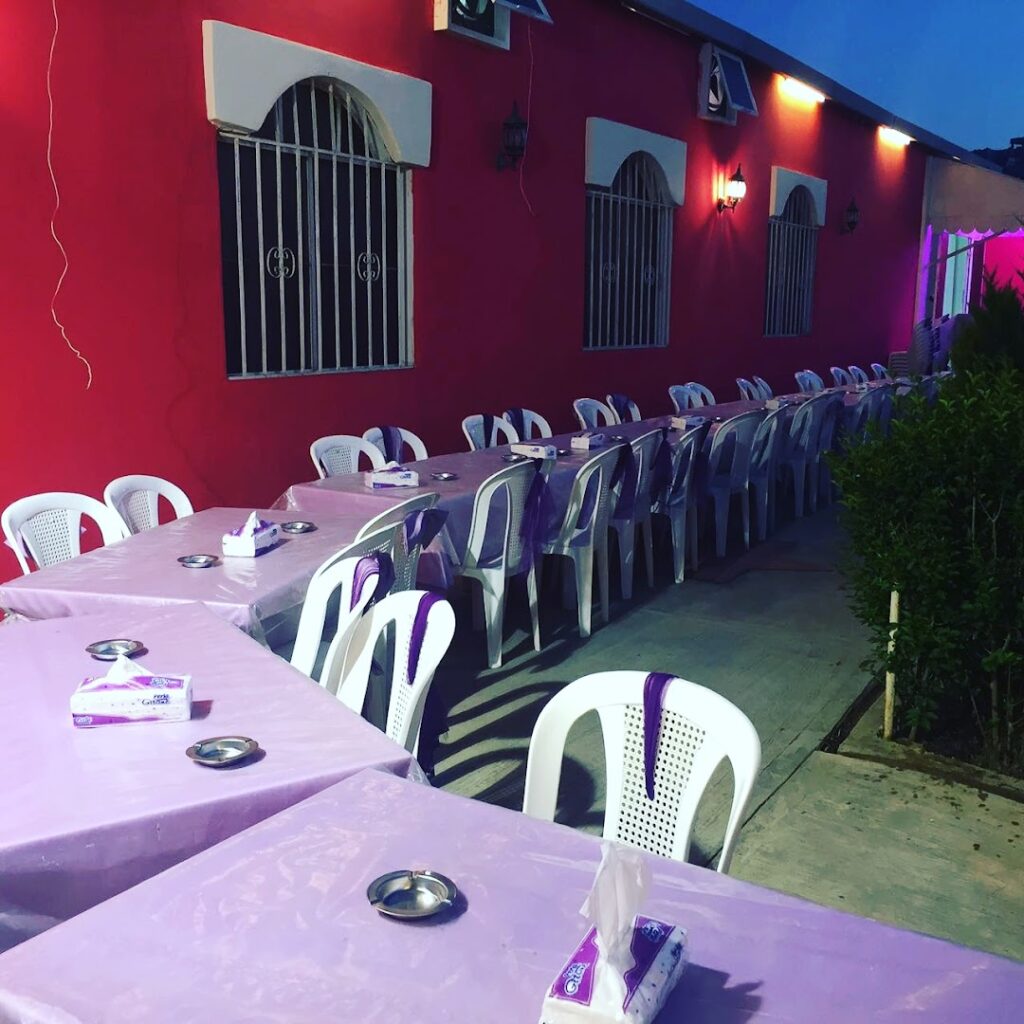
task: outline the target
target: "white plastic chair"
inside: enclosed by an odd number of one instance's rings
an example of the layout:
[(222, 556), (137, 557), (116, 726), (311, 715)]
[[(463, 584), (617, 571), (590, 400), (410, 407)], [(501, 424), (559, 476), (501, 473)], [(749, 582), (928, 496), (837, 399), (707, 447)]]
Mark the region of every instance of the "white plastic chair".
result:
[(522, 415), (523, 429), (521, 433), (516, 426), (513, 410), (506, 410), (503, 414), (503, 419), (514, 427), (520, 435), (519, 440), (528, 441), (536, 437), (543, 438), (549, 438), (553, 436), (551, 427), (546, 419), (540, 414), (530, 409), (522, 408), (517, 411)]
[[(477, 581), (481, 590), (487, 641), (489, 667), (496, 668), (502, 664), (502, 645), (506, 584), (508, 577), (525, 574), (535, 650), (540, 650), (538, 595), (535, 554), (530, 552), (524, 567), (524, 547), (521, 530), (526, 500), (537, 469), (533, 460), (511, 465), (495, 473), (481, 483), (476, 492), (466, 551), (458, 560), (456, 552), (450, 552), (456, 564), (454, 570), (458, 574)], [(496, 505), (503, 505), (503, 522), (491, 523), (492, 517), (499, 515)]]
[[(402, 453), (408, 447), (412, 457), (409, 461), (422, 461), (428, 458), (428, 452), (422, 440), (414, 433), (404, 428), (396, 428), (400, 433), (402, 441)], [(374, 427), (365, 431), (362, 436), (364, 440), (375, 446), (386, 457), (384, 437), (381, 427)], [(407, 461), (400, 458), (399, 462)]]
[(397, 535), (393, 557), (395, 580), (392, 589), (392, 593), (414, 589), (416, 585), (418, 566), (422, 548), (417, 544), (407, 546), (405, 525), (410, 516), (435, 508), (440, 498), (439, 494), (432, 492), (415, 496), (398, 503), (386, 509), (371, 519), (358, 531), (355, 540), (359, 541), (387, 526), (400, 525), (402, 528)]
[(870, 365), (875, 380), (888, 380), (892, 378), (887, 368), (882, 364), (873, 361)]
[(159, 497), (163, 497), (170, 503), (176, 520), (192, 515), (194, 510), (189, 498), (180, 487), (159, 477), (144, 475), (128, 475), (117, 478), (109, 483), (104, 490), (104, 503), (122, 519), (127, 534), (135, 534), (159, 525), (158, 508)]
[(752, 401), (757, 401), (762, 400), (762, 396), (759, 387), (750, 381), (742, 377), (735, 380), (740, 393), (741, 400)]
[(694, 407), (701, 407), (707, 405), (713, 405), (717, 404), (714, 394), (705, 386), (698, 382), (693, 381), (687, 382), (686, 386), (690, 391), (695, 400)]
[(801, 393), (816, 393), (822, 391), (824, 387), (824, 383), (821, 378), (817, 374), (810, 370), (797, 371), (794, 375), (796, 382)]
[(842, 367), (836, 366), (830, 366), (830, 372), (836, 387), (841, 387), (852, 386), (855, 382), (850, 372)]
[(578, 422), (582, 430), (595, 430), (604, 427), (617, 425), (618, 421), (616, 414), (610, 407), (596, 399), (580, 398), (573, 401), (573, 408)]
[[(383, 554), (393, 559), (402, 524), (398, 523), (384, 527), (345, 547), (319, 566), (310, 581), (304, 598), (295, 639), (289, 659), (291, 665), (335, 693), (344, 658), (356, 622), (377, 588), (380, 574), (374, 573), (362, 581), (357, 593), (353, 593), (355, 569), (365, 555)], [(335, 598), (337, 602), (337, 625), (332, 636), (325, 640), (324, 633), (329, 613), (333, 616)]]
[(763, 542), (767, 536), (769, 521), (774, 528), (775, 517), (777, 465), (786, 409), (780, 408), (770, 412), (759, 424), (752, 443), (749, 477), (757, 516), (757, 539)]
[(703, 403), (694, 395), (688, 385), (671, 385), (668, 389), (668, 393), (676, 415), (682, 414), (685, 410), (699, 406)]
[(760, 397), (765, 400), (773, 399), (773, 393), (772, 389), (766, 380), (754, 374), (752, 380), (757, 387), (760, 393)]
[(852, 379), (855, 384), (865, 384), (869, 382), (868, 374), (861, 368), (854, 364), (850, 364), (847, 368)]
[(365, 456), (372, 469), (382, 469), (387, 464), (381, 449), (358, 436), (341, 434), (325, 436), (314, 441), (310, 447), (310, 456), (321, 479), (358, 472), (360, 456)]
[(673, 678), (664, 691), (654, 765), (654, 799), (647, 797), (645, 763), (644, 694), (647, 673), (640, 671), (609, 671), (588, 675), (569, 684), (551, 699), (538, 717), (529, 746), (523, 811), (532, 817), (554, 821), (566, 737), (573, 724), (583, 715), (594, 710), (600, 717), (606, 763), (606, 803), (603, 836), (679, 861), (688, 859), (693, 825), (702, 796), (716, 768), (727, 759), (733, 771), (733, 797), (717, 871), (727, 872), (760, 765), (761, 749), (756, 730), (744, 713), (716, 692), (683, 679)]
[(657, 496), (652, 513), (669, 518), (675, 583), (684, 582), (688, 542), (691, 554), (695, 557), (697, 549), (697, 531), (696, 498), (693, 492), (694, 469), (701, 454), (710, 424), (706, 423), (686, 432), (672, 449), (672, 467), (669, 486), (664, 496)]
[[(391, 594), (368, 610), (357, 622), (350, 641), (337, 694), (339, 700), (357, 714), (362, 714), (374, 664), (374, 653), (379, 639), (393, 623), (390, 657), (386, 660), (391, 665), (388, 706), (385, 730), (387, 736), (412, 754), (416, 754), (426, 697), (437, 667), (449, 647), (455, 631), (455, 614), (449, 602), (429, 592), (412, 590)], [(417, 618), (423, 615), (421, 645), (417, 651), (412, 649)]]
[(603, 449), (588, 459), (579, 469), (574, 479), (566, 511), (557, 535), (540, 548), (544, 554), (570, 558), (573, 563), (580, 637), (587, 638), (591, 633), (594, 565), (596, 560), (602, 620), (607, 623), (609, 614), (608, 531), (613, 499), (611, 484), (616, 463), (621, 454), (619, 445)]
[(40, 568), (66, 561), (81, 554), (81, 515), (93, 518), (99, 529), (105, 546), (128, 536), (127, 528), (118, 513), (92, 497), (72, 492), (47, 492), (19, 499), (7, 506), (0, 517), (0, 526), (24, 574), (30, 574), (29, 557)]
[(745, 549), (749, 549), (750, 541), (749, 475), (753, 442), (758, 426), (765, 414), (759, 409), (733, 417), (722, 424), (712, 437), (709, 455), (708, 492), (714, 503), (716, 547), (716, 555), (720, 558), (726, 554), (728, 520), (732, 495), (740, 494)]
[[(787, 470), (792, 477), (794, 490), (794, 513), (796, 517), (803, 517), (805, 507), (805, 484), (808, 472), (816, 463), (816, 450), (822, 403), (828, 401), (831, 396), (822, 394), (809, 399), (798, 407), (791, 421), (788, 434), (781, 439), (779, 462), (780, 469)], [(812, 477), (812, 490), (816, 489), (816, 480)], [(816, 497), (813, 502), (816, 508)]]
[(616, 403), (616, 395), (609, 393), (606, 397), (606, 405), (612, 412), (615, 417), (616, 423), (631, 422), (639, 422), (642, 418), (638, 405), (631, 399), (624, 395), (618, 396), (627, 418), (624, 418), (620, 413)]
[(628, 516), (616, 516), (614, 510), (609, 524), (616, 532), (620, 567), (620, 586), (623, 599), (628, 600), (632, 597), (634, 573), (634, 553), (637, 527), (641, 531), (648, 585), (654, 587), (653, 531), (651, 518), (652, 508), (651, 488), (655, 458), (662, 441), (662, 431), (657, 429), (644, 434), (630, 442), (635, 466), (635, 476), (632, 508)]
[(831, 473), (828, 462), (823, 456), (833, 449), (837, 433), (843, 417), (845, 405), (843, 394), (832, 393), (826, 402), (821, 403), (821, 410), (817, 428), (814, 488), (811, 495), (812, 511), (816, 511), (818, 497), (825, 505), (831, 502)]
[(474, 451), (501, 445), (507, 445), (518, 442), (520, 438), (511, 424), (501, 417), (493, 417), (489, 438), (484, 439), (484, 429), (485, 419), (483, 414), (474, 414), (464, 418), (462, 422), (462, 429), (469, 445), (469, 450)]

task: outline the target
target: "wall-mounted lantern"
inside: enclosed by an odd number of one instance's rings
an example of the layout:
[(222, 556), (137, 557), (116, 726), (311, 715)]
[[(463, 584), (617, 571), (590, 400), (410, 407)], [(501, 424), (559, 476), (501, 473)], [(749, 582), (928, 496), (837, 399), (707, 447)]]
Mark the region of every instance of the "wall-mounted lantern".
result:
[(502, 128), (502, 148), (497, 157), (497, 170), (514, 169), (525, 154), (528, 124), (519, 114), (517, 103), (514, 101), (511, 115), (504, 120)]
[(842, 234), (852, 234), (858, 225), (860, 217), (860, 211), (856, 204), (855, 200), (851, 198), (850, 202), (844, 212), (843, 227), (841, 231)]
[(747, 186), (740, 164), (733, 175), (726, 181), (723, 195), (718, 198), (717, 209), (720, 214), (725, 210), (733, 211), (746, 194)]

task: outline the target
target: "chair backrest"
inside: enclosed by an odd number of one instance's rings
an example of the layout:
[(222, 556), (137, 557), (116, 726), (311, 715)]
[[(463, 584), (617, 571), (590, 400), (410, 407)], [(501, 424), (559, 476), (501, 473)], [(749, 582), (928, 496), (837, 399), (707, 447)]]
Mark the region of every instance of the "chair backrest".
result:
[(832, 449), (837, 429), (845, 407), (843, 394), (832, 393), (814, 407), (818, 417), (817, 428), (817, 448), (819, 454)]
[(0, 516), (0, 526), (24, 574), (30, 574), (29, 558), (40, 568), (68, 560), (80, 554), (81, 516), (85, 515), (94, 520), (99, 528), (104, 545), (123, 539), (128, 535), (127, 528), (119, 515), (100, 501), (89, 496), (71, 492), (46, 492), (17, 500), (9, 505)]
[(194, 510), (189, 498), (180, 487), (159, 477), (144, 475), (128, 475), (117, 478), (109, 483), (104, 490), (104, 503), (123, 520), (127, 534), (135, 534), (159, 525), (158, 502), (161, 496), (170, 503), (176, 519), (192, 515)]
[(553, 436), (551, 428), (547, 420), (540, 414), (532, 410), (524, 408), (508, 409), (503, 414), (503, 419), (512, 425), (518, 434), (521, 441), (528, 441), (535, 437), (548, 438)]
[(474, 451), (519, 442), (520, 438), (510, 423), (501, 417), (479, 414), (474, 414), (463, 418), (462, 429), (469, 445), (469, 450)]
[(394, 461), (402, 463), (405, 449), (408, 448), (412, 457), (410, 461), (421, 461), (428, 458), (428, 452), (422, 440), (414, 432), (398, 427), (372, 427), (362, 434), (363, 439), (378, 448), (387, 460), (388, 452), (388, 445), (383, 430), (396, 431), (401, 443)]
[(353, 435), (340, 434), (325, 436), (317, 439), (310, 445), (310, 456), (321, 479), (358, 472), (360, 456), (365, 456), (372, 469), (382, 469), (386, 464), (386, 460), (381, 449), (360, 437)]
[(642, 417), (637, 404), (626, 395), (619, 393), (609, 393), (606, 397), (606, 403), (615, 416), (616, 423), (635, 422), (640, 421)]
[(695, 397), (692, 391), (687, 385), (677, 384), (668, 387), (668, 392), (675, 413), (680, 414), (686, 410), (695, 407), (701, 403)]
[(355, 626), (346, 656), (337, 695), (342, 702), (357, 714), (362, 713), (374, 662), (374, 653), (381, 635), (394, 623), (391, 657), (385, 660), (392, 668), (386, 725), (386, 736), (416, 755), (421, 723), (428, 690), (438, 665), (449, 647), (455, 631), (455, 614), (449, 602), (432, 593), (412, 590), (389, 595), (366, 612)]
[(760, 392), (760, 397), (766, 400), (773, 398), (773, 393), (772, 389), (766, 380), (756, 375), (754, 375), (752, 379)]
[(861, 368), (854, 364), (849, 364), (848, 370), (852, 379), (855, 384), (861, 384), (868, 383), (869, 379), (867, 373)]
[(757, 401), (762, 399), (759, 387), (747, 379), (741, 377), (735, 379), (740, 393), (741, 400)]
[(882, 364), (873, 361), (870, 365), (875, 380), (882, 380), (891, 379), (888, 369)]
[[(378, 571), (369, 572), (355, 579), (356, 570), (364, 556), (382, 554), (393, 560), (402, 523), (395, 523), (384, 527), (348, 545), (320, 565), (311, 579), (303, 602), (290, 664), (334, 692), (339, 678), (343, 660), (356, 621), (374, 594), (380, 581)], [(336, 601), (337, 625), (322, 661), (319, 657), (325, 625), (335, 612)]]
[(693, 406), (713, 405), (717, 403), (714, 395), (709, 388), (698, 382), (687, 382), (687, 386), (696, 400)]
[(617, 462), (622, 455), (623, 445), (619, 444), (605, 448), (590, 458), (578, 469), (571, 488), (569, 499), (555, 543), (563, 547), (574, 540), (584, 544), (593, 543), (594, 539), (606, 535), (612, 511), (612, 480)]
[(413, 535), (411, 539), (406, 524), (419, 513), (428, 511), (436, 507), (440, 497), (437, 493), (432, 492), (415, 496), (389, 507), (368, 521), (357, 533), (355, 540), (360, 541), (384, 527), (398, 525), (402, 526), (397, 535), (393, 558), (395, 579), (392, 589), (392, 593), (415, 589), (418, 565), (422, 547)]
[(656, 455), (663, 441), (663, 431), (659, 428), (644, 434), (630, 442), (635, 466), (635, 489), (633, 497), (631, 518), (638, 523), (646, 520), (651, 513), (652, 499), (652, 486)]
[(618, 423), (616, 415), (610, 407), (596, 399), (584, 398), (579, 398), (573, 401), (573, 408), (581, 429), (586, 430), (594, 430), (604, 426), (612, 426)]
[[(527, 496), (538, 468), (532, 459), (506, 467), (491, 475), (480, 484), (476, 492), (466, 551), (462, 563), (463, 569), (475, 569), (483, 563), (490, 567), (503, 566), (507, 574), (511, 575), (518, 571), (523, 561), (524, 545), (521, 530)], [(504, 515), (504, 522), (492, 521), (492, 516)], [(500, 494), (504, 501), (496, 501)], [(495, 540), (502, 537), (500, 545)]]
[[(750, 463), (754, 438), (760, 423), (765, 416), (763, 410), (753, 410), (733, 417), (721, 424), (712, 437), (709, 459), (709, 473), (710, 477), (721, 476), (728, 472), (731, 488), (743, 487), (749, 479)], [(721, 465), (724, 459), (728, 459), (728, 466)]]
[(822, 391), (824, 387), (824, 383), (819, 375), (810, 370), (797, 371), (794, 375), (801, 393), (816, 393)]
[(813, 456), (817, 439), (817, 429), (819, 421), (819, 404), (830, 396), (818, 395), (800, 404), (790, 422), (788, 435), (784, 439), (783, 449), (787, 458), (806, 459), (809, 455)]
[(672, 464), (670, 480), (664, 505), (673, 507), (690, 502), (691, 488), (696, 464), (703, 449), (703, 445), (710, 428), (710, 423), (706, 422), (698, 426), (687, 430), (672, 448)]
[[(588, 675), (569, 684), (551, 699), (539, 716), (532, 735), (528, 754), (523, 811), (533, 817), (554, 820), (565, 742), (570, 728), (584, 713), (598, 711), (604, 740), (606, 771), (606, 805), (603, 835), (679, 861), (687, 860), (694, 820), (704, 791), (717, 767), (727, 759), (733, 770), (733, 797), (717, 871), (726, 873), (761, 762), (759, 735), (745, 714), (716, 692), (682, 679), (672, 677), (663, 691), (660, 714), (652, 701), (645, 710), (649, 675), (642, 671), (610, 671)], [(653, 740), (653, 723), (657, 723), (657, 743), (651, 742), (654, 758), (645, 760), (647, 743)], [(653, 799), (647, 793), (648, 763), (652, 764)]]
[(869, 420), (871, 419), (876, 400), (873, 391), (865, 390), (858, 395), (856, 403), (852, 408), (846, 410), (841, 427), (846, 438), (862, 438), (865, 433)]
[(855, 383), (849, 371), (839, 366), (831, 366), (830, 370), (835, 386), (840, 387), (849, 386)]
[(786, 409), (781, 407), (768, 413), (758, 424), (752, 441), (749, 471), (750, 476), (764, 477), (766, 475), (771, 479), (777, 463), (782, 435), (782, 424)]

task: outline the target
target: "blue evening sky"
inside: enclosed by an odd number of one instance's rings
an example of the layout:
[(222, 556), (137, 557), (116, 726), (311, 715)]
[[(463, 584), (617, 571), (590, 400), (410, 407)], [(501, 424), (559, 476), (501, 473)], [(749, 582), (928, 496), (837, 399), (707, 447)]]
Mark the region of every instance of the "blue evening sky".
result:
[(1019, 0), (692, 0), (697, 5), (795, 57), (856, 92), (916, 124), (967, 148), (1006, 147), (1011, 136), (1024, 136), (1024, 4)]

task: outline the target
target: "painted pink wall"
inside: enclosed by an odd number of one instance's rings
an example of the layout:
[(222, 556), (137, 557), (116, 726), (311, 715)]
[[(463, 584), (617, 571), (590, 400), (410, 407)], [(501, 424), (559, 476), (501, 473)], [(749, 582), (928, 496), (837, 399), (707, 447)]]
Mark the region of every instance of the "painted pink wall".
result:
[[(0, 505), (35, 490), (66, 489), (98, 494), (110, 478), (130, 471), (160, 474), (181, 483), (199, 507), (215, 503), (263, 506), (293, 481), (310, 477), (307, 444), (323, 432), (356, 432), (383, 421), (407, 424), (437, 450), (460, 448), (462, 414), (520, 404), (537, 407), (560, 429), (571, 427), (570, 400), (581, 395), (627, 390), (647, 413), (667, 410), (666, 385), (697, 378), (731, 398), (736, 375), (762, 374), (778, 389), (789, 390), (794, 369), (870, 361), (906, 344), (912, 317), (924, 166), (923, 151), (884, 149), (872, 125), (832, 104), (805, 110), (781, 98), (770, 70), (749, 66), (761, 114), (732, 128), (696, 118), (699, 40), (669, 32), (609, 1), (552, 0), (553, 28), (513, 15), (513, 48), (507, 53), (431, 31), (432, 0), (194, 0), (130, 5), (109, 0), (58, 0), (62, 22), (52, 74), (56, 108), (53, 153), (63, 203), (56, 222), (72, 264), (57, 305), (73, 341), (91, 361), (96, 378), (87, 392), (83, 366), (67, 351), (49, 316), (50, 295), (62, 265), (48, 226), (53, 201), (46, 169), (46, 62), (52, 28), (49, 3), (10, 0), (0, 35), (0, 87), (5, 155), (0, 168), (6, 267), (0, 279), (5, 339)], [(434, 85), (433, 162), (413, 175), (415, 366), (414, 370), (229, 383), (224, 372), (215, 133), (205, 118), (201, 34), (204, 17), (232, 22), (427, 79)], [(584, 135), (587, 116), (601, 116), (687, 141), (686, 203), (676, 213), (670, 346), (656, 351), (585, 353), (581, 349), (584, 251)], [(762, 331), (771, 164), (828, 179), (827, 223), (821, 234), (813, 335), (808, 338), (765, 340)], [(515, 98), (526, 110), (533, 41), (530, 147), (522, 179), (534, 214), (520, 197), (518, 176), (493, 169), (501, 122)], [(713, 180), (742, 162), (750, 190), (736, 213), (719, 216), (713, 208)], [(863, 214), (855, 235), (840, 235), (841, 214), (853, 196)], [(13, 557), (0, 553), (0, 578), (16, 572)]]
[(1024, 271), (1024, 235), (991, 237), (984, 242), (984, 268), (986, 273), (994, 275), (1000, 284), (1012, 283), (1024, 294), (1024, 284), (1018, 276), (1018, 272)]

